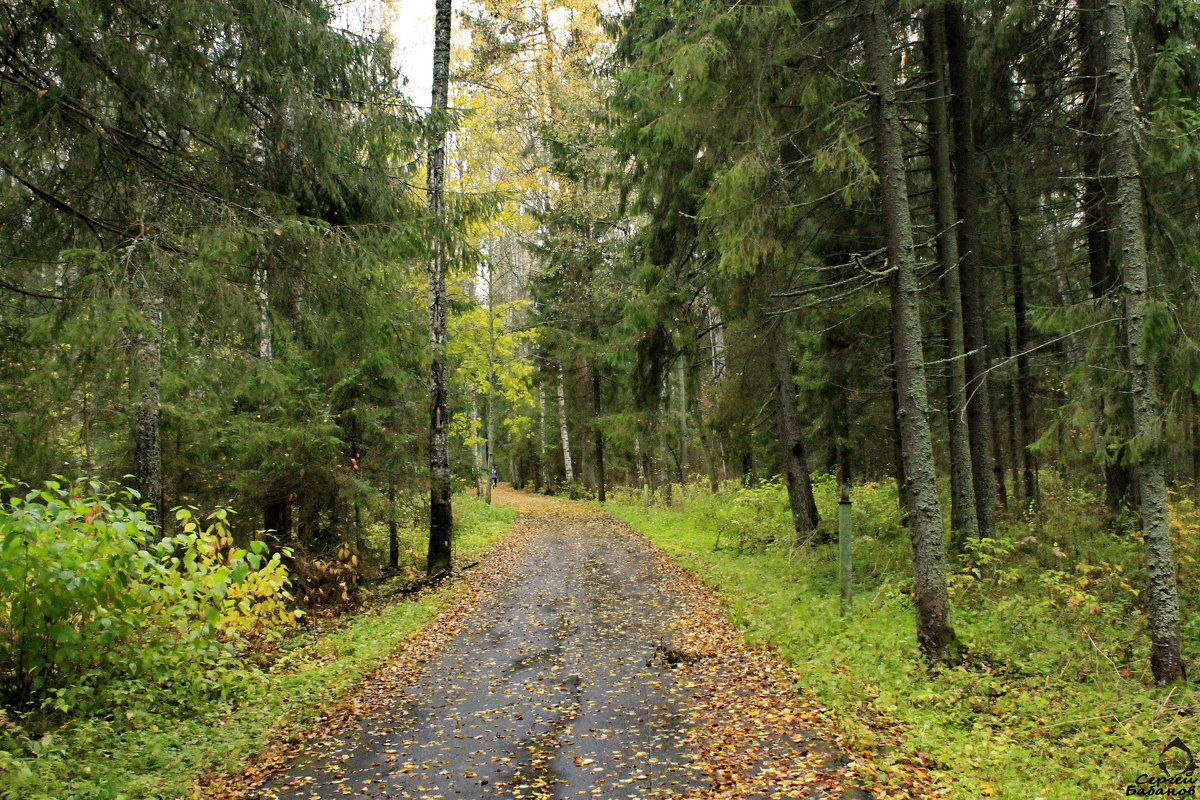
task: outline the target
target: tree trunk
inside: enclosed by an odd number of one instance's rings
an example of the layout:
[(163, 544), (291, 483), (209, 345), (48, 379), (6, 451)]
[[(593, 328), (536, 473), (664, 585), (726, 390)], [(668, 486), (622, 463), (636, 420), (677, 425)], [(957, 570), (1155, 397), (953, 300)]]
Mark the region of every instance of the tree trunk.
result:
[(592, 374), (592, 389), (595, 415), (593, 425), (597, 482), (597, 499), (601, 502), (606, 502), (606, 482), (604, 456), (604, 437), (599, 421), (602, 413), (601, 404), (601, 385), (598, 367), (593, 363)]
[(653, 488), (653, 468), (648, 450), (641, 447), (641, 439), (639, 435), (635, 435), (634, 444), (634, 454), (638, 467), (639, 478), (642, 486), (644, 500), (648, 501)]
[(797, 540), (802, 539), (817, 526), (819, 521), (808, 468), (806, 448), (801, 433), (796, 403), (791, 360), (788, 348), (786, 318), (781, 316), (772, 322), (771, 341), (771, 354), (777, 391), (776, 418), (780, 451)]
[(574, 482), (574, 474), (571, 455), (566, 406), (564, 371), (559, 363), (557, 391), (561, 445), (563, 454), (565, 478), (568, 485)]
[[(592, 454), (591, 448), (587, 446), (593, 442), (585, 435), (591, 431), (587, 430), (584, 436), (584, 443), (573, 460), (574, 471), (583, 486), (589, 489), (594, 488), (594, 472), (589, 461)], [(589, 383), (587, 367), (582, 357), (577, 357), (577, 361), (575, 373), (575, 389), (580, 407), (586, 409)]]
[[(1019, 446), (1017, 432), (1017, 400), (1016, 396), (1017, 386), (1015, 378), (1010, 375), (1004, 381), (1004, 410), (1007, 433), (1005, 444), (1007, 454), (1008, 482), (1011, 486), (1012, 505), (1020, 507), (1020, 460), (1018, 456)], [(1011, 333), (1006, 330), (1004, 334), (1004, 350), (1003, 354), (1005, 363), (1010, 363), (1014, 356)], [(1005, 280), (1005, 296), (1007, 296), (1007, 280)], [(1004, 507), (1009, 508), (1007, 500)], [(998, 451), (1004, 450), (1003, 446)]]
[(389, 498), (388, 507), (388, 566), (393, 570), (399, 569), (400, 548), (397, 512), (395, 498), (395, 489), (392, 488), (393, 496)]
[[(1200, 399), (1193, 395), (1191, 399), (1191, 421), (1190, 425), (1191, 437), (1191, 479), (1194, 487), (1200, 486)], [(1193, 500), (1196, 493), (1193, 488)]]
[(140, 312), (148, 328), (134, 336), (132, 362), (136, 377), (137, 395), (134, 411), (134, 454), (136, 482), (148, 521), (157, 528), (161, 528), (165, 518), (160, 406), (161, 396), (163, 325), (163, 292), (159, 276), (147, 273), (138, 301)]
[(1086, 234), (1091, 294), (1094, 300), (1101, 300), (1116, 293), (1120, 279), (1111, 256), (1110, 228), (1105, 181), (1103, 174), (1104, 126), (1103, 103), (1104, 45), (1101, 33), (1102, 0), (1080, 0), (1078, 16), (1082, 103), (1082, 126), (1083, 178), (1082, 211)]
[(476, 497), (482, 497), (484, 493), (483, 481), (484, 467), (484, 458), (481, 445), (476, 434), (481, 424), (478, 407), (478, 397), (476, 393), (471, 392), (470, 427), (472, 442), (471, 447), (473, 475), (475, 486)]
[[(992, 464), (992, 481), (995, 488), (995, 498), (1000, 508), (1004, 510), (1008, 509), (1008, 496), (1005, 478), (1006, 463), (1005, 458), (1006, 453), (1002, 443), (1003, 437), (1000, 414), (997, 409), (997, 403), (991, 403), (993, 425), (991, 435), (993, 457)], [(993, 384), (989, 383), (987, 391), (991, 391)]]
[(720, 479), (718, 483), (718, 491), (721, 484), (730, 480), (729, 476), (728, 461), (726, 453), (727, 449), (725, 436), (722, 434), (718, 434), (718, 452), (720, 460)]
[(756, 489), (760, 484), (760, 479), (757, 454), (756, 449), (756, 439), (753, 429), (749, 434), (749, 440), (747, 450), (743, 457), (744, 477), (747, 488)]
[(951, 510), (951, 538), (955, 552), (964, 552), (966, 542), (979, 538), (979, 532), (966, 408), (966, 373), (964, 360), (963, 315), (959, 271), (959, 254), (955, 225), (957, 220), (952, 166), (949, 115), (946, 98), (948, 83), (945, 44), (945, 3), (937, 3), (925, 9), (925, 43), (931, 78), (928, 83), (926, 104), (931, 127), (931, 148), (930, 157), (935, 193), (935, 226), (937, 233), (937, 251), (945, 309), (943, 326), (947, 350), (947, 413), (950, 456)]
[(995, 506), (998, 489), (993, 476), (994, 462), (992, 411), (986, 375), (988, 364), (982, 257), (979, 216), (978, 177), (972, 125), (973, 119), (970, 79), (971, 72), (962, 3), (956, 1), (945, 4), (947, 60), (950, 83), (950, 102), (954, 139), (953, 158), (956, 180), (956, 198), (959, 223), (957, 232), (961, 266), (962, 307), (964, 320), (965, 372), (968, 402), (967, 409), (973, 481), (980, 537), (995, 537)]
[(549, 471), (549, 460), (547, 454), (548, 447), (546, 437), (546, 404), (544, 386), (539, 382), (538, 391), (539, 433), (539, 448), (538, 479), (540, 483), (540, 490), (549, 494), (551, 485)]
[(893, 422), (891, 431), (893, 455), (893, 470), (895, 478), (901, 515), (901, 526), (908, 526), (909, 495), (909, 486), (906, 474), (902, 436), (899, 424), (901, 417), (897, 362), (898, 347), (893, 330), (889, 340), (890, 354), (891, 358), (888, 367), (888, 375), (891, 392), (892, 418)]
[(701, 403), (697, 401), (694, 411), (694, 423), (697, 433), (700, 452), (704, 470), (709, 479), (709, 485), (711, 493), (716, 493), (719, 489), (720, 480), (718, 476), (718, 469), (716, 459), (712, 451), (712, 445), (702, 413)]
[(897, 351), (896, 366), (900, 410), (898, 423), (902, 437), (905, 472), (909, 485), (908, 524), (912, 546), (914, 577), (913, 595), (916, 608), (917, 638), (923, 652), (930, 664), (949, 660), (955, 637), (950, 626), (942, 520), (936, 486), (931, 432), (929, 427), (916, 260), (901, 143), (901, 134), (895, 99), (894, 73), (884, 29), (876, 17), (876, 0), (859, 0), (868, 80), (873, 85), (872, 108), (876, 169), (881, 183), (881, 202), (889, 264), (892, 270), (892, 320)]
[(290, 541), (291, 529), (291, 505), (286, 498), (273, 500), (265, 504), (263, 510), (263, 526), (265, 530), (274, 532), (278, 541), (282, 543)]
[(270, 323), (270, 312), (268, 288), (268, 282), (269, 276), (266, 267), (261, 267), (254, 270), (254, 288), (258, 317), (258, 353), (260, 358), (270, 360), (273, 356), (273, 344)]
[[(1104, 109), (1109, 100), (1106, 84), (1105, 47), (1102, 31), (1105, 0), (1082, 0), (1078, 10), (1079, 45), (1081, 62), (1083, 178), (1082, 213), (1086, 232), (1091, 296), (1098, 306), (1106, 309), (1120, 287), (1121, 277), (1112, 253), (1110, 232), (1113, 228), (1108, 197), (1112, 192), (1111, 170), (1105, 164), (1105, 142), (1106, 130)], [(1098, 407), (1095, 429), (1098, 460), (1102, 466), (1107, 508), (1113, 516), (1138, 504), (1135, 469), (1128, 456), (1129, 418), (1133, 415), (1125, 398), (1104, 390), (1102, 383), (1096, 395)], [(1122, 369), (1127, 369), (1125, 349), (1121, 347)]]
[(709, 327), (708, 336), (710, 348), (710, 362), (713, 385), (719, 384), (725, 372), (725, 355), (724, 326), (720, 314), (714, 310), (711, 303), (706, 307), (707, 321)]
[(1164, 470), (1164, 445), (1162, 419), (1152, 358), (1145, 337), (1148, 284), (1143, 202), (1135, 136), (1137, 125), (1132, 87), (1131, 47), (1126, 20), (1126, 8), (1122, 0), (1108, 0), (1105, 10), (1106, 63), (1112, 86), (1110, 113), (1112, 132), (1109, 142), (1115, 174), (1116, 192), (1114, 204), (1121, 241), (1123, 284), (1123, 306), (1128, 349), (1137, 473), (1140, 485), (1142, 529), (1145, 542), (1151, 636), (1151, 664), (1156, 684), (1163, 685), (1185, 678), (1181, 650), (1180, 611), (1169, 531)]
[(677, 383), (679, 403), (677, 424), (679, 443), (678, 471), (680, 486), (687, 486), (689, 456), (687, 440), (688, 435), (687, 426), (687, 411), (688, 405), (685, 358), (681, 353), (678, 358), (677, 375)]
[[(254, 288), (258, 317), (258, 355), (260, 359), (273, 361), (273, 339), (270, 324), (270, 312), (268, 288), (269, 272), (264, 265), (254, 270)], [(279, 542), (288, 541), (291, 534), (291, 506), (286, 489), (274, 488), (262, 508), (263, 530), (274, 531)]]
[[(1010, 209), (1010, 234), (1012, 243), (1010, 248), (1013, 260), (1013, 300), (1015, 331), (1017, 372), (1016, 389), (1016, 411), (1019, 421), (1019, 447), (1022, 481), (1022, 513), (1027, 512), (1038, 504), (1040, 492), (1038, 485), (1036, 456), (1032, 448), (1037, 438), (1032, 406), (1034, 388), (1029, 363), (1029, 350), (1031, 345), (1030, 326), (1027, 318), (1024, 250), (1021, 234), (1021, 221), (1016, 209)], [(1015, 203), (1015, 184), (1010, 192), (1010, 196)]]
[(448, 429), (447, 387), (445, 370), (446, 306), (442, 222), (443, 218), (444, 168), (448, 97), (452, 11), (451, 0), (436, 0), (431, 114), (438, 132), (428, 154), (428, 205), (435, 224), (434, 245), (428, 271), (431, 360), (430, 375), (430, 526), (427, 571), (431, 575), (449, 568), (451, 564), (452, 513)]
[(491, 505), (492, 501), (493, 480), (492, 475), (496, 467), (494, 448), (495, 436), (494, 413), (495, 409), (494, 398), (497, 390), (496, 381), (495, 352), (496, 345), (495, 318), (493, 303), (493, 266), (490, 259), (488, 263), (487, 288), (488, 341), (488, 392), (485, 405), (486, 421), (485, 435), (486, 439), (485, 452), (485, 466), (486, 504)]

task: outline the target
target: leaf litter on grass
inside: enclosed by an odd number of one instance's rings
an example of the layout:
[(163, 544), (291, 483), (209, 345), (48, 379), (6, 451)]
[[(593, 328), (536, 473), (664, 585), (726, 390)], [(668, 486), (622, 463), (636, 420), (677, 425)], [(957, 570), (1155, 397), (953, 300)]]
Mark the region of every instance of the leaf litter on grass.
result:
[(684, 598), (681, 611), (670, 623), (680, 643), (679, 650), (692, 657), (681, 660), (679, 670), (698, 687), (691, 712), (695, 725), (687, 741), (707, 763), (714, 783), (707, 797), (791, 797), (868, 796), (883, 800), (916, 800), (942, 794), (917, 754), (896, 755), (901, 743), (896, 721), (874, 714), (869, 720), (876, 745), (853, 753), (822, 707), (804, 698), (793, 670), (772, 650), (745, 644), (743, 632), (730, 622), (726, 611), (714, 591), (647, 541), (647, 545), (674, 589)]
[[(345, 797), (412, 798), (685, 798), (689, 800), (864, 797), (854, 786), (863, 774), (820, 709), (802, 699), (786, 666), (771, 652), (747, 646), (711, 592), (642, 537), (602, 512), (577, 504), (497, 488), (493, 498), (520, 511), (512, 530), (466, 579), (467, 587), (431, 625), (408, 639), (401, 651), (288, 751), (277, 752), (272, 765), (291, 764), (258, 789), (231, 787), (204, 795), (211, 798), (253, 797), (298, 800)], [(930, 797), (924, 770), (914, 769), (910, 781), (889, 780), (886, 797)]]

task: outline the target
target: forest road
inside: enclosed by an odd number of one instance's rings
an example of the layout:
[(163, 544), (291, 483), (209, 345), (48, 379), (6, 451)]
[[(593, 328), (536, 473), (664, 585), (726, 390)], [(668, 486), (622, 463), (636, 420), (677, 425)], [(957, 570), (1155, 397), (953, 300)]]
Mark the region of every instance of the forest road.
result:
[(370, 701), (333, 735), (312, 744), (256, 795), (281, 800), (372, 798), (785, 798), (870, 797), (856, 790), (843, 794), (848, 759), (838, 753), (817, 712), (803, 707), (783, 666), (768, 653), (745, 647), (707, 590), (638, 535), (609, 516), (585, 506), (497, 488), (494, 500), (520, 510), (514, 529), (478, 569), (483, 588), (431, 626), (445, 631), (436, 646), (409, 648), (359, 693)]

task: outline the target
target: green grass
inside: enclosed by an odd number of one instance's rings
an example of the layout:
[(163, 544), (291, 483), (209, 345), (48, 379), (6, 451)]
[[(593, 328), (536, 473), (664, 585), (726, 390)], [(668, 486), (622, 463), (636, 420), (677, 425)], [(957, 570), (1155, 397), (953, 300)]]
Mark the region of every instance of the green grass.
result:
[[(1160, 749), (1176, 735), (1195, 749), (1200, 743), (1194, 716), (1198, 698), (1189, 686), (1154, 689), (1149, 671), (1148, 636), (1140, 595), (1145, 581), (1137, 533), (1106, 529), (1098, 502), (1089, 493), (1058, 486), (1050, 478), (1044, 509), (1028, 523), (1005, 519), (997, 541), (985, 543), (972, 563), (955, 562), (950, 579), (953, 626), (968, 650), (964, 663), (932, 675), (920, 664), (911, 600), (911, 567), (907, 536), (899, 526), (894, 486), (874, 484), (855, 488), (855, 603), (851, 615), (840, 617), (836, 543), (792, 547), (786, 535), (786, 497), (780, 488), (728, 491), (715, 496), (702, 489), (673, 487), (672, 501), (645, 503), (639, 494), (619, 494), (604, 507), (641, 532), (719, 591), (733, 620), (752, 641), (769, 643), (798, 670), (800, 690), (827, 708), (853, 750), (878, 752), (865, 779), (900, 784), (906, 780), (903, 760), (912, 750), (923, 754), (951, 798), (995, 797), (1050, 800), (1125, 796), (1125, 786), (1142, 773), (1157, 775)], [(1190, 502), (1176, 499), (1172, 524), (1185, 614), (1185, 652), (1198, 635), (1196, 560), (1200, 553), (1200, 520)], [(826, 529), (836, 517), (832, 479), (819, 480), (818, 501)], [(879, 714), (899, 720), (903, 743), (896, 748), (872, 721)]]
[[(294, 638), (266, 672), (249, 666), (241, 674), (227, 676), (227, 697), (215, 697), (201, 707), (174, 708), (137, 702), (138, 686), (122, 687), (130, 696), (120, 712), (50, 723), (35, 714), (22, 718), (0, 716), (0, 796), (8, 800), (146, 800), (187, 796), (202, 774), (236, 774), (273, 742), (280, 742), (306, 729), (321, 713), (347, 695), (413, 632), (428, 622), (456, 595), (456, 583), (435, 592), (419, 594), (415, 600), (367, 601), (366, 611), (336, 620)], [(509, 509), (490, 507), (473, 497), (456, 496), (455, 560), (460, 564), (473, 561), (508, 529), (515, 514)], [(420, 531), (407, 531), (412, 550), (423, 546)]]

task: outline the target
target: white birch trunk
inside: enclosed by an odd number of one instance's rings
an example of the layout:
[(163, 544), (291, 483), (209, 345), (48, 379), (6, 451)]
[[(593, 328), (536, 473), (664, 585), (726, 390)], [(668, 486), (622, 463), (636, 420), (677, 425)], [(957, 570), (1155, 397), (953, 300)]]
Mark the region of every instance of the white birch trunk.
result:
[(560, 363), (558, 370), (558, 378), (557, 391), (561, 440), (564, 460), (564, 467), (567, 484), (573, 483), (574, 477), (571, 455), (566, 409), (564, 372)]
[(258, 314), (258, 353), (260, 358), (270, 360), (273, 356), (273, 344), (271, 334), (269, 314), (269, 298), (267, 289), (268, 273), (266, 268), (259, 268), (254, 271), (254, 289)]
[(547, 490), (549, 486), (549, 472), (547, 460), (546, 421), (546, 404), (544, 387), (539, 384), (538, 391), (539, 429), (540, 478), (543, 491)]

